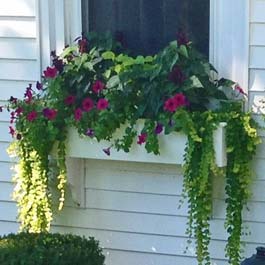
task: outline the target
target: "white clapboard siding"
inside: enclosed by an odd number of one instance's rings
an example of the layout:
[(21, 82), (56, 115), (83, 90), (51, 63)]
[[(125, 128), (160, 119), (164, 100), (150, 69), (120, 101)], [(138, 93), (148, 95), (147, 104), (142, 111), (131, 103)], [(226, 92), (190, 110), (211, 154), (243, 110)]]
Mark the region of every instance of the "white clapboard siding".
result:
[(249, 88), (250, 91), (265, 91), (265, 70), (261, 69), (250, 69), (250, 73)]
[(253, 45), (257, 45), (257, 46), (261, 45), (265, 45), (265, 38), (264, 34), (260, 34), (265, 31), (265, 22), (264, 24), (252, 23), (250, 26), (250, 44)]
[(26, 0), (28, 1), (22, 0), (9, 0), (7, 1), (2, 1), (1, 3), (0, 16), (8, 16), (12, 17), (16, 16), (23, 17), (34, 17), (36, 14), (36, 1), (34, 0)]
[[(22, 97), (29, 83), (33, 83), (40, 78), (40, 42), (38, 26), (38, 0), (9, 0), (7, 1), (2, 1), (0, 11), (0, 101), (0, 106), (5, 105), (10, 96), (18, 97)], [(11, 169), (14, 165), (14, 159), (10, 158), (6, 151), (11, 140), (9, 133), (9, 125), (10, 115), (5, 109), (0, 115), (0, 213), (0, 234), (5, 234), (18, 231), (18, 225), (16, 222), (17, 209), (15, 204), (12, 200), (13, 185), (11, 179), (13, 173)]]
[(250, 0), (251, 5), (250, 8), (250, 22), (258, 22), (262, 23), (265, 22), (265, 11), (264, 13), (265, 7), (265, 1), (263, 0)]
[(264, 60), (265, 56), (265, 46), (252, 46), (250, 49), (250, 68), (254, 68), (263, 69), (265, 68), (265, 64)]
[(38, 57), (38, 48), (35, 39), (30, 39), (24, 38), (26, 39), (14, 38), (0, 38), (0, 51), (4, 51), (5, 52), (0, 54), (2, 58), (13, 59), (25, 59), (36, 60)]

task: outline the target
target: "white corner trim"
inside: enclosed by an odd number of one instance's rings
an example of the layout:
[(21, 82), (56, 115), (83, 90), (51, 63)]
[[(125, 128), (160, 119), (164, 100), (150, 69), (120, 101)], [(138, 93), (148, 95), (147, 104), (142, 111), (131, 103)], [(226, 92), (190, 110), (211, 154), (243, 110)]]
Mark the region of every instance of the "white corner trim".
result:
[(248, 91), (248, 76), (249, 54), (249, 0), (210, 0), (210, 61), (218, 71), (220, 77), (229, 78), (239, 83), (246, 92)]
[(79, 36), (81, 36), (82, 30), (82, 17), (81, 4), (81, 0), (64, 0), (65, 4), (65, 40), (66, 44), (70, 44)]

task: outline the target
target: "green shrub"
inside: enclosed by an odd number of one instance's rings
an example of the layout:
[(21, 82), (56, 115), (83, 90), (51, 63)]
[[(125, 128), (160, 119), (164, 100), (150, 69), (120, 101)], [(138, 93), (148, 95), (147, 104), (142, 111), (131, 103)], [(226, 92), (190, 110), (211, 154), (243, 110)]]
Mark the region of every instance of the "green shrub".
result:
[(72, 235), (67, 235), (43, 233), (37, 234), (21, 233), (19, 234), (10, 234), (6, 236), (0, 237), (0, 264), (3, 265), (73, 265), (103, 265), (105, 258), (97, 241), (92, 238), (87, 239), (83, 237)]

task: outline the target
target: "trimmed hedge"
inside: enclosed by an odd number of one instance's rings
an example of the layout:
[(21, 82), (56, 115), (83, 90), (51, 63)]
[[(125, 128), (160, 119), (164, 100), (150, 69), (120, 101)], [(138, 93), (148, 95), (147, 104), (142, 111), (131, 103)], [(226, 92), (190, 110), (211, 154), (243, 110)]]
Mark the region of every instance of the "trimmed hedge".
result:
[(6, 236), (0, 237), (0, 264), (3, 265), (103, 265), (105, 258), (97, 241), (93, 238), (87, 239), (83, 237), (67, 234), (66, 235), (45, 233), (36, 234), (30, 233), (20, 233), (18, 234), (10, 234)]

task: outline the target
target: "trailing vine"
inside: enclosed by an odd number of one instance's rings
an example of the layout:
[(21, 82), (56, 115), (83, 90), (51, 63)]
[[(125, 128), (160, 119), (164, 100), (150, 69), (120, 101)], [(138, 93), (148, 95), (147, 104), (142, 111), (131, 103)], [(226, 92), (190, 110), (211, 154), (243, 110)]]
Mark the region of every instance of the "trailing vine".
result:
[[(212, 134), (220, 122), (227, 122), (227, 132), (226, 136), (228, 163), (226, 170), (226, 201), (227, 205), (226, 216), (226, 228), (229, 235), (226, 250), (231, 265), (239, 265), (240, 255), (240, 242), (242, 226), (242, 210), (249, 197), (250, 172), (249, 165), (258, 144), (257, 125), (248, 113), (243, 113), (239, 107), (244, 99), (242, 87), (230, 80), (213, 78), (215, 70), (203, 57), (194, 50), (190, 42), (173, 41), (155, 56), (140, 56), (134, 57), (122, 52), (121, 44), (114, 41), (107, 35), (102, 37), (92, 34), (87, 38), (82, 35), (76, 45), (67, 47), (60, 56), (52, 52), (53, 65), (45, 70), (42, 82), (36, 82), (36, 89), (31, 85), (27, 88), (23, 100), (11, 97), (7, 108), (11, 114), (10, 134), (14, 137), (14, 142), (10, 150), (15, 152), (19, 159), (19, 168), (15, 179), (16, 185), (14, 194), (19, 206), (19, 218), (22, 230), (33, 232), (48, 231), (52, 220), (54, 202), (50, 185), (51, 175), (50, 154), (57, 145), (57, 185), (60, 195), (58, 207), (60, 211), (64, 204), (67, 179), (66, 160), (66, 151), (67, 131), (70, 126), (76, 128), (80, 135), (91, 140), (112, 140), (112, 144), (101, 151), (111, 157), (111, 148), (128, 152), (133, 144), (144, 145), (147, 152), (160, 155), (159, 137), (174, 132), (184, 132), (188, 138), (185, 155), (184, 178), (183, 189), (187, 196), (189, 205), (187, 234), (196, 240), (196, 253), (199, 265), (210, 265), (210, 255), (208, 247), (211, 239), (210, 227), (209, 223), (212, 211), (212, 177), (217, 174)], [(113, 134), (124, 125), (125, 128), (122, 137), (113, 139)], [(140, 119), (144, 119), (141, 131), (136, 130)]]

